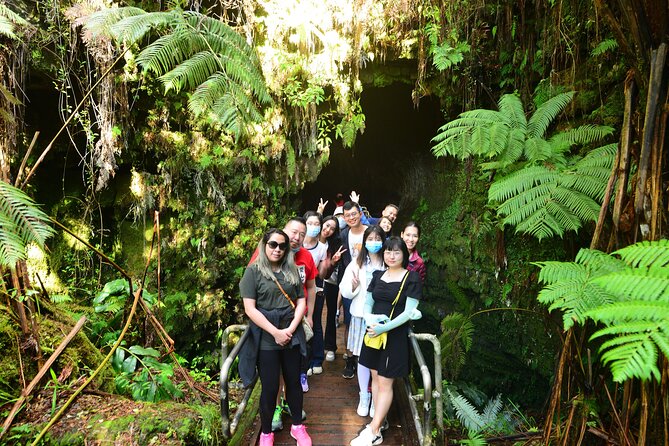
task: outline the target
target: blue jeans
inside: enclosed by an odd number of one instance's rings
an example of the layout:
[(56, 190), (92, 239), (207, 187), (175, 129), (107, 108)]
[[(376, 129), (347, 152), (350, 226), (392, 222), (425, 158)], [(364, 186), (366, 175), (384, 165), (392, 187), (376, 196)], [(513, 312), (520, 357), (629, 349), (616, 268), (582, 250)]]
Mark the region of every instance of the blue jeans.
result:
[(313, 317), (313, 325), (314, 335), (311, 342), (312, 346), (311, 367), (322, 366), (325, 357), (324, 348), (324, 341), (322, 321), (322, 312), (325, 300), (325, 296), (323, 291), (318, 291), (316, 294)]

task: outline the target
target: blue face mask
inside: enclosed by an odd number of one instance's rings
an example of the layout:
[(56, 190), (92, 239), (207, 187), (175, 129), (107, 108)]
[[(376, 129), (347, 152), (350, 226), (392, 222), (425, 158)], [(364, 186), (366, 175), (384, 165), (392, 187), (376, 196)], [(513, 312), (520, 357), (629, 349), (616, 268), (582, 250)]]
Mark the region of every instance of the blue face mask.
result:
[(381, 250), (383, 242), (379, 241), (368, 241), (364, 244), (368, 252), (373, 253), (377, 253)]
[(307, 227), (306, 235), (309, 237), (315, 237), (319, 235), (321, 227), (319, 226), (310, 226), (312, 225), (308, 226)]
[(342, 229), (346, 228), (347, 225), (343, 217), (337, 217), (338, 222), (339, 224), (339, 228)]
[(296, 248), (292, 248), (291, 246), (291, 251), (294, 253), (296, 253), (300, 251), (300, 247), (299, 246)]

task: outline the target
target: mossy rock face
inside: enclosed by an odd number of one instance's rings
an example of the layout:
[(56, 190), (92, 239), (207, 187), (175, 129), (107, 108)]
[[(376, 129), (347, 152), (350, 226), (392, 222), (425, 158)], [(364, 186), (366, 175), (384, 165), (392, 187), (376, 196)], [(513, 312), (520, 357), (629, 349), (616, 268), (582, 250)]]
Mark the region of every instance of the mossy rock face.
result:
[[(19, 364), (23, 364), (23, 373), (26, 379), (30, 380), (38, 371), (35, 361), (30, 357), (31, 351), (22, 351), (20, 361), (18, 354), (18, 343), (22, 338), (20, 328), (10, 316), (10, 312), (4, 307), (0, 312), (0, 349), (3, 353), (0, 357), (0, 395), (19, 397), (21, 386)], [(98, 349), (86, 336), (85, 327), (73, 338), (51, 367), (57, 376), (64, 370), (71, 369), (69, 375), (71, 380), (75, 380), (81, 376), (86, 376), (101, 364), (104, 358)], [(42, 313), (36, 317), (36, 322), (39, 329), (39, 340), (43, 359), (46, 360), (54, 352), (76, 323), (76, 320), (63, 310), (47, 302), (40, 302)], [(114, 374), (110, 365), (106, 365), (101, 371), (92, 384), (92, 388), (107, 391), (112, 391), (114, 387)]]

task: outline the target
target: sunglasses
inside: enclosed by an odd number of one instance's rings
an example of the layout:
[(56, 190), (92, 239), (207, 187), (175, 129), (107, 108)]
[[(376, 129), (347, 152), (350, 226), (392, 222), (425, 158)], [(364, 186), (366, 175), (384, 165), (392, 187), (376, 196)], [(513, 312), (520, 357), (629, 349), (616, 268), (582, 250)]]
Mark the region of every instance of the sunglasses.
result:
[(275, 241), (268, 241), (267, 244), (272, 250), (276, 249), (278, 247), (281, 251), (285, 251), (287, 249), (288, 245), (289, 244), (285, 242), (283, 243), (279, 243)]

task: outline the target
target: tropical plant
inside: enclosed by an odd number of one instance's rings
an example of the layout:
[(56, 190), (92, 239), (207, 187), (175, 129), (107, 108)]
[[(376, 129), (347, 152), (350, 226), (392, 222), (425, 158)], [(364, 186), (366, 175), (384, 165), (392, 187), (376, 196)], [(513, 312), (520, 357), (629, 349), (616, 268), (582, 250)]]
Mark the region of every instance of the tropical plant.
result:
[(474, 156), (488, 160), (480, 163), (482, 171), (495, 171), (497, 175), (489, 191), (489, 202), (496, 210), (502, 224), (514, 225), (517, 232), (527, 233), (540, 239), (562, 234), (570, 230), (577, 231), (585, 222), (596, 221), (604, 191), (616, 150), (616, 145), (607, 145), (594, 150), (582, 158), (577, 155), (567, 156), (575, 146), (597, 143), (614, 131), (611, 127), (587, 125), (559, 132), (547, 139), (547, 132), (553, 122), (574, 98), (574, 91), (557, 95), (540, 105), (528, 121), (520, 98), (513, 94), (503, 95), (496, 110), (478, 109), (462, 113), (459, 118), (442, 126), (433, 141), (437, 143), (432, 150), (436, 157), (450, 155), (465, 158)]
[(12, 39), (16, 39), (18, 38), (15, 32), (16, 25), (21, 26), (27, 25), (28, 22), (22, 17), (13, 11), (4, 3), (0, 3), (0, 35), (3, 35)]
[(26, 246), (33, 242), (43, 248), (46, 239), (55, 232), (49, 225), (50, 219), (44, 212), (40, 210), (36, 203), (22, 191), (0, 180), (0, 266), (14, 268), (17, 262), (26, 258)]
[(462, 395), (450, 389), (446, 389), (446, 394), (448, 401), (453, 407), (457, 418), (470, 435), (468, 439), (476, 441), (481, 438), (475, 435), (487, 432), (488, 433), (507, 433), (513, 431), (514, 424), (506, 410), (503, 410), (501, 395), (499, 395), (486, 401), (481, 412), (466, 398)]
[(258, 58), (253, 48), (229, 26), (220, 21), (194, 11), (184, 11), (177, 9), (164, 12), (147, 12), (137, 7), (124, 7), (107, 9), (91, 14), (84, 27), (95, 36), (108, 36), (125, 45), (139, 45), (146, 36), (154, 30), (162, 35), (142, 49), (135, 62), (145, 71), (155, 74), (164, 85), (165, 92), (187, 90), (193, 92), (188, 101), (189, 110), (195, 115), (220, 124), (238, 138), (246, 132), (246, 125), (262, 120), (262, 108), (272, 103), (262, 73)]
[(457, 379), (460, 369), (464, 365), (466, 358), (466, 353), (471, 349), (474, 327), (471, 318), (461, 313), (455, 312), (443, 318), (441, 322), (441, 333), (439, 337), (441, 348), (442, 361), (444, 369), (444, 376), (451, 381)]
[(669, 270), (669, 240), (646, 241), (621, 249), (609, 255), (596, 250), (582, 249), (577, 256), (575, 262), (537, 262), (541, 269), (538, 279), (546, 285), (538, 296), (539, 301), (549, 305), (549, 310), (559, 309), (564, 312), (563, 321), (566, 330), (575, 324), (584, 325), (588, 319), (605, 326), (592, 335), (591, 340), (603, 337), (609, 338), (600, 347), (601, 361), (610, 367), (614, 381), (621, 382), (632, 378), (661, 380), (661, 374), (659, 366), (661, 354), (669, 358)]
[(112, 366), (118, 374), (115, 380), (117, 389), (122, 393), (130, 393), (135, 400), (153, 402), (181, 397), (183, 393), (172, 380), (174, 373), (173, 365), (159, 362), (160, 353), (152, 348), (145, 348), (134, 344), (129, 348), (117, 348), (112, 359)]

